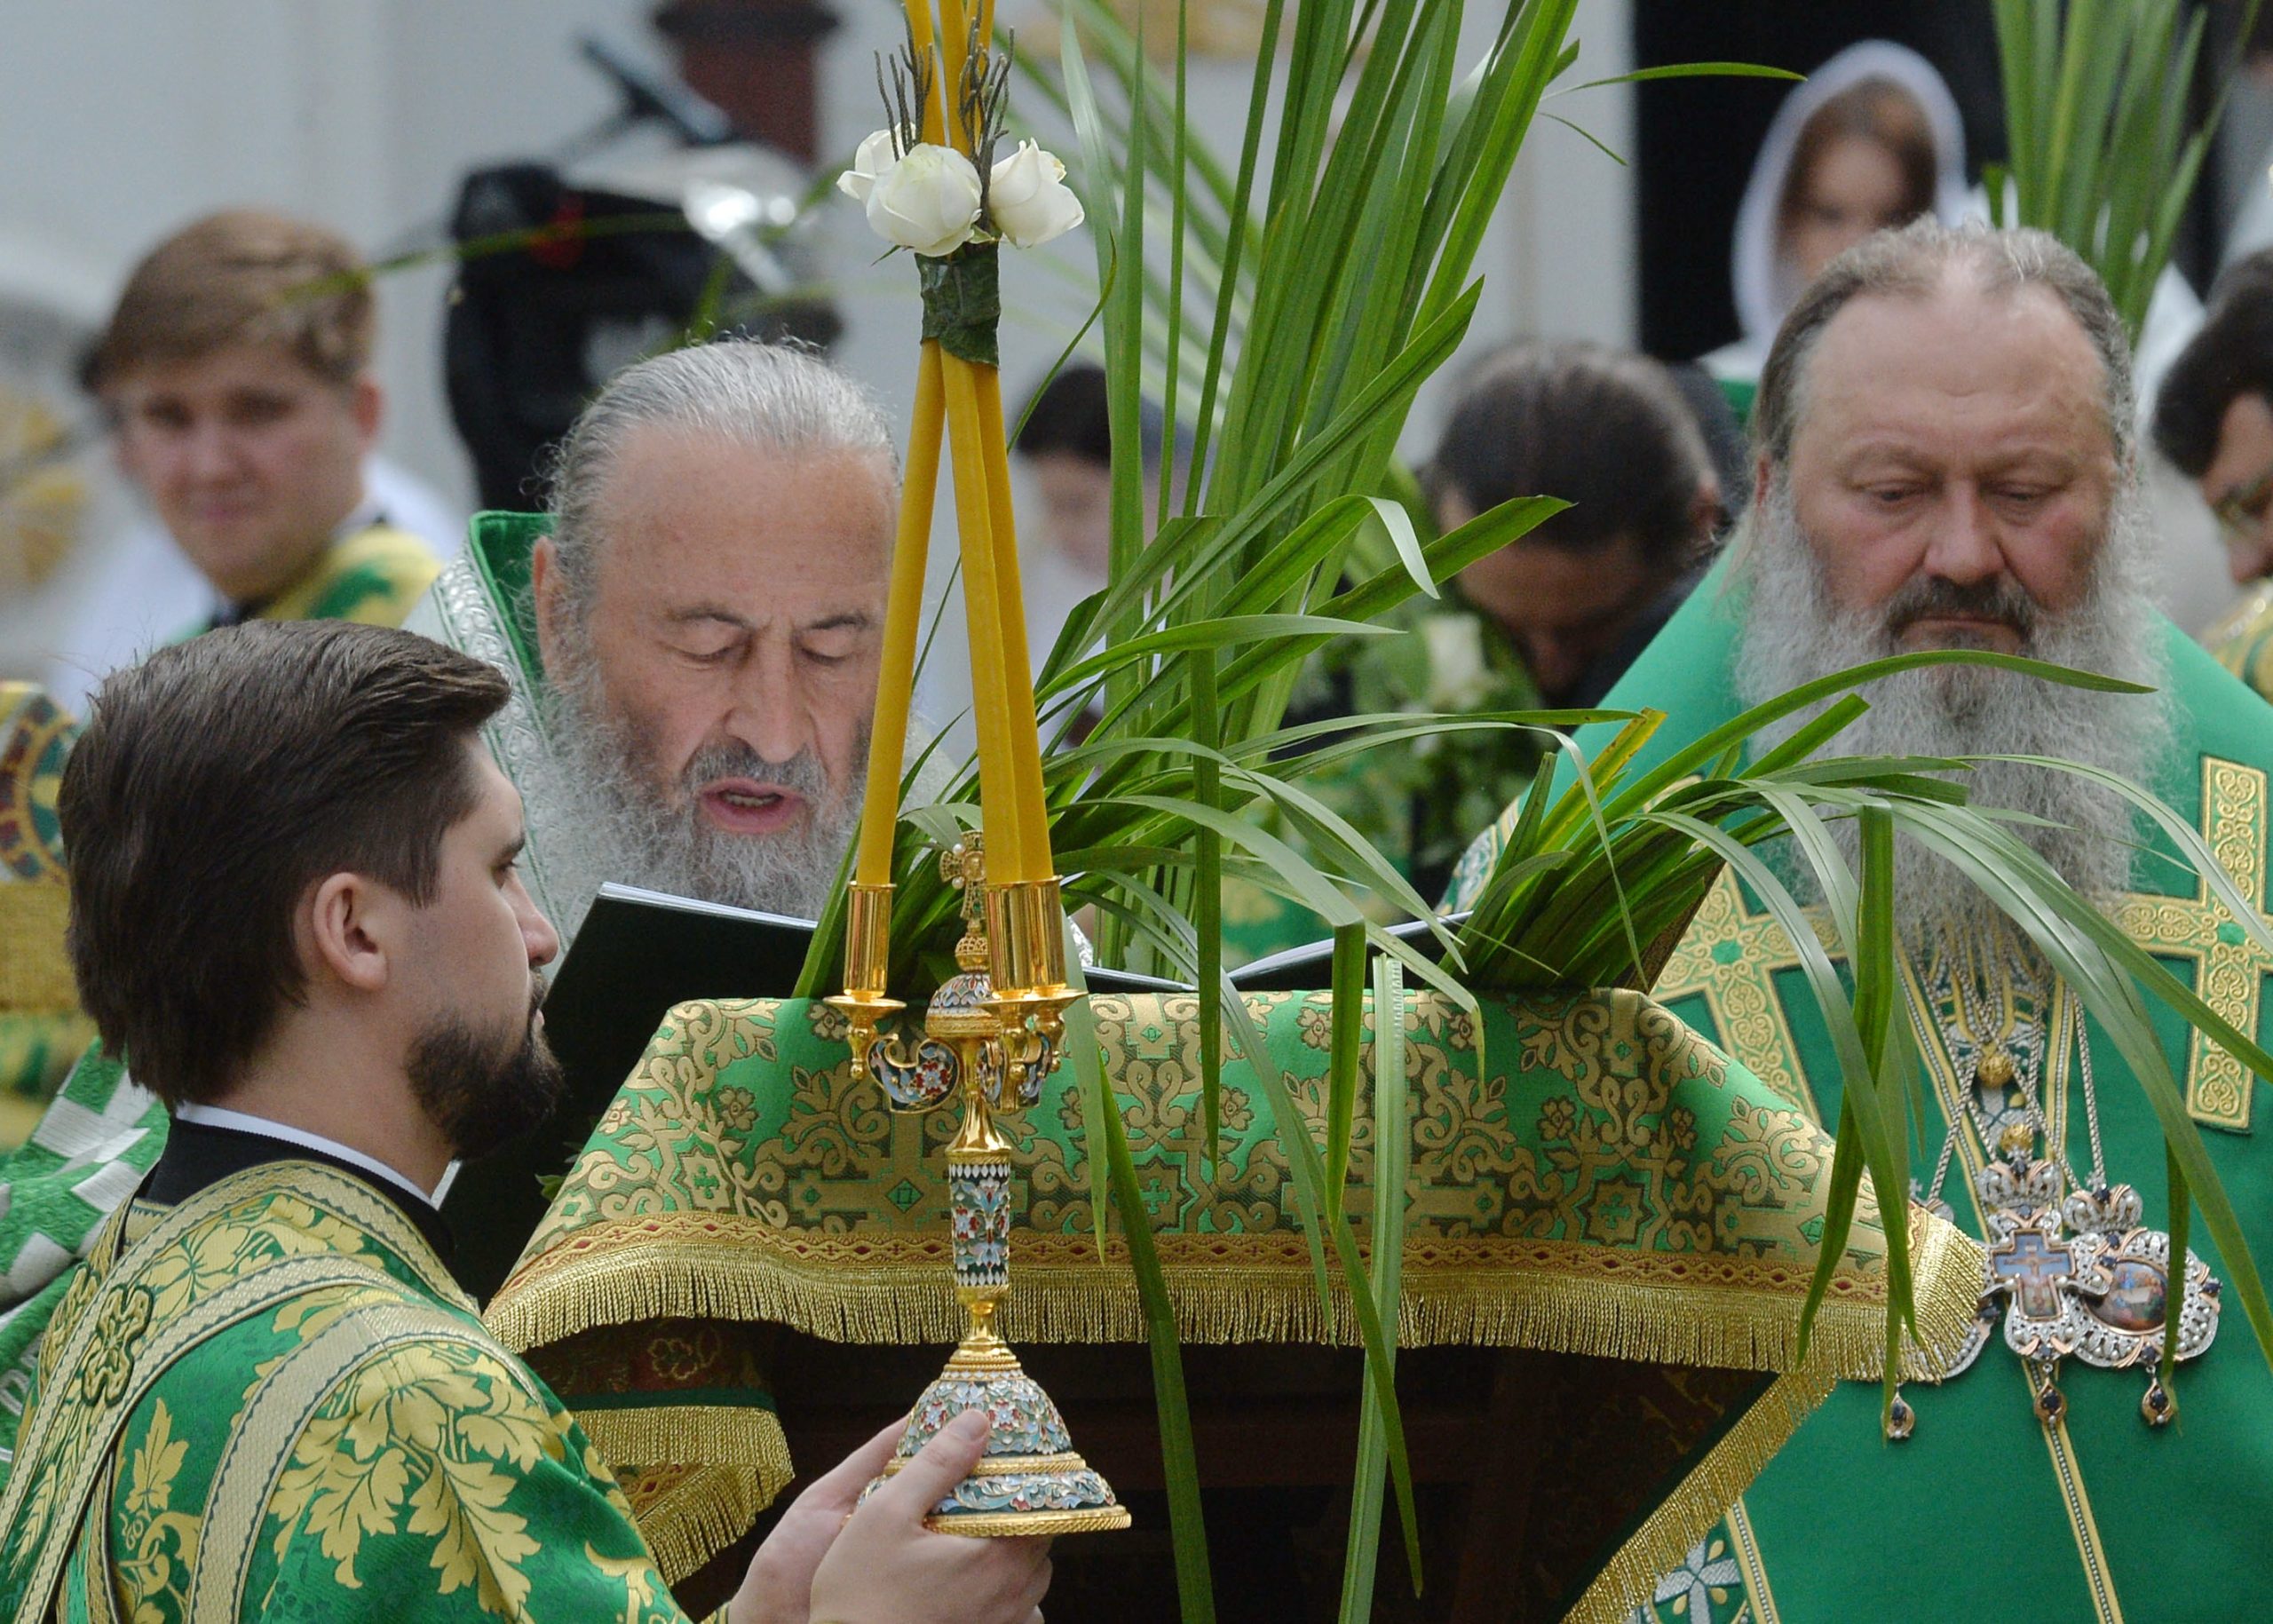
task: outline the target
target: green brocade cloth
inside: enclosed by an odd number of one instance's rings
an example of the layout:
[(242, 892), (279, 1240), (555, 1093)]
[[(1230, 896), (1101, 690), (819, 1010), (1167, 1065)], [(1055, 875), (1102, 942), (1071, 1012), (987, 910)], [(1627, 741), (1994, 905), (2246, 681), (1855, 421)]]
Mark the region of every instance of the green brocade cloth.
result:
[(10, 1618), (143, 1624), (243, 1620), (621, 1620), (626, 1624), (684, 1624), (603, 1459), (543, 1384), (486, 1332), (425, 1240), (392, 1200), (356, 1177), (313, 1162), (284, 1161), (228, 1176), (174, 1208), (134, 1204), (107, 1223), (53, 1319), (40, 1382), (0, 1509), (0, 1612)]
[[(1798, 1110), (1643, 995), (1605, 992), (1485, 1004), (1483, 1072), (1475, 1021), (1438, 994), (1408, 994), (1405, 1015), (1412, 1145), (1398, 1340), (1406, 1346), (1464, 1343), (1785, 1374), (1753, 1384), (1604, 1537), (1582, 1614), (1617, 1618), (1699, 1537), (1835, 1377), (1876, 1368), (1883, 1327), (1882, 1237), (1874, 1208), (1864, 1211), (1802, 1367), (1795, 1333), (1820, 1232), (1829, 1144)], [(753, 1001), (677, 1006), (605, 1115), (486, 1320), (507, 1345), (527, 1353), (620, 1470), (667, 1575), (683, 1574), (745, 1528), (790, 1474), (787, 1443), (762, 1375), (720, 1352), (720, 1326), (773, 1324), (835, 1342), (950, 1346), (962, 1326), (949, 1270), (945, 1154), (955, 1113), (893, 1114), (874, 1081), (853, 1081), (843, 1018), (819, 1002)], [(1358, 1341), (1345, 1301), (1322, 1312), (1287, 1163), (1251, 1067), (1234, 1060), (1224, 1068), (1224, 1153), (1210, 1175), (1202, 1159), (1195, 998), (1094, 996), (1108, 1083), (1119, 1101), (1184, 1339), (1192, 1343)], [(1063, 1066), (1033, 1109), (1007, 1120), (1017, 1150), (1007, 1335), (1026, 1342), (1142, 1342), (1139, 1298), (1118, 1236), (1097, 1256), (1081, 1092)], [(1247, 1002), (1314, 1134), (1324, 1120), (1330, 998), (1281, 993)], [(1912, 1209), (1928, 1340), (1952, 1344), (1972, 1313), (1981, 1256), (1949, 1226)], [(1366, 1041), (1350, 1181), (1361, 1247), (1368, 1235), (1374, 1157)]]
[[(2145, 1374), (2061, 1363), (2063, 1410), (2049, 1426), (2037, 1420), (2027, 1368), (1995, 1335), (1970, 1367), (1944, 1383), (1909, 1383), (1916, 1433), (1897, 1446), (1882, 1440), (1876, 1386), (1841, 1386), (1715, 1530), (1667, 1570), (1637, 1624), (1824, 1624), (1857, 1618), (2079, 1624), (2258, 1617), (2273, 1573), (2273, 1375), (2230, 1292), (2215, 1343), (2177, 1373), (2175, 1423), (2150, 1430), (2140, 1415)], [(1820, 1121), (1836, 1119), (1840, 1071), (1787, 937), (1724, 875), (1651, 990), (1665, 1007)], [(2273, 710), (2166, 621), (2170, 741), (2150, 787), (2196, 827), (2244, 891), (2263, 900), (2273, 867)], [(2273, 1041), (2267, 962), (2188, 870), (2142, 856), (2115, 915), (2136, 939), (2240, 1028)], [(1634, 764), (1643, 770), (1741, 711), (1733, 680), (1738, 606), (1715, 571), (1604, 701), (1612, 708), (1658, 707), (1669, 716)], [(2153, 1019), (2261, 1270), (2273, 1263), (2273, 1154), (2253, 1133), (2254, 1081), (2238, 1063), (2159, 1009)], [(2110, 1180), (2136, 1186), (2151, 1227), (2166, 1225), (2165, 1155), (2157, 1122), (2119, 1054), (2094, 1025), (2087, 1033)], [(1973, 1068), (1960, 1041), (1947, 963), (1911, 964), (1906, 989), (1928, 1073), (1915, 1172), (1928, 1178)], [(2043, 1008), (2029, 1007), (2008, 985), (1999, 1013), (2017, 1045), (2056, 1034), (2042, 1060), (2046, 1111), (2076, 1168), (2092, 1168), (2083, 1080), (2069, 1058), (2080, 1011), (2063, 988)], [(1987, 1154), (1970, 1124), (1959, 1132), (1944, 1194), (1968, 1234), (1984, 1232), (1971, 1177)], [(1471, 849), (1449, 901), (1461, 907), (1487, 872), (1500, 829)], [(1992, 1135), (2025, 1117), (2024, 1099), (1983, 1095)], [(2231, 1279), (2197, 1217), (2190, 1245), (2223, 1279)], [(1578, 739), (1590, 757), (1607, 736), (1595, 728)], [(2141, 828), (2142, 842), (2175, 857), (2165, 839)]]

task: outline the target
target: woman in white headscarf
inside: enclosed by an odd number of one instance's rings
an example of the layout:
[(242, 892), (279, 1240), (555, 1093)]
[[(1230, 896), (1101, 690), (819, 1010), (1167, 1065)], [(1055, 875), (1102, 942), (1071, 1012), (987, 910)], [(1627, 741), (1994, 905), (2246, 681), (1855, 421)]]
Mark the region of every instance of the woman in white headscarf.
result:
[(1733, 291), (1744, 337), (1702, 360), (1744, 416), (1777, 328), (1802, 288), (1837, 254), (1871, 232), (1929, 212), (1954, 223), (1967, 211), (1962, 127), (1956, 105), (1942, 77), (1921, 56), (1898, 44), (1873, 39), (1842, 50), (1789, 92), (1774, 117), (1757, 158), (1737, 217), (1731, 261)]

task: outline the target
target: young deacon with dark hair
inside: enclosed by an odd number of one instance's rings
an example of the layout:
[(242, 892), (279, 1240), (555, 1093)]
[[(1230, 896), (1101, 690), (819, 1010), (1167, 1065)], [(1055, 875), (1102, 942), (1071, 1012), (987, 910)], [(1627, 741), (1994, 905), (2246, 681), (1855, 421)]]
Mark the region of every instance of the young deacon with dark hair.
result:
[(1423, 479), (1441, 528), (1448, 530), (1514, 497), (1548, 494), (1572, 503), (1520, 539), (1461, 572), (1460, 591), (1515, 643), (1547, 704), (1580, 706), (1598, 699), (1679, 604), (1676, 588), (1701, 561), (1720, 513), (1722, 495), (1698, 420), (1664, 366), (1646, 357), (1593, 345), (1524, 342), (1492, 354), (1469, 373)]
[[(539, 969), (558, 942), (515, 872), (523, 836), (519, 799), (478, 739), (509, 693), (494, 668), (408, 632), (326, 622), (247, 624), (170, 648), (107, 682), (66, 773), (59, 808), (73, 867), (71, 948), (83, 997), (106, 1041), (173, 1114), (170, 1140), (136, 1200), (106, 1224), (51, 1325), (0, 1511), (0, 1613), (160, 1617), (678, 1619), (606, 1463), (535, 1374), (488, 1335), (444, 1265), (450, 1240), (434, 1207), (453, 1164), (539, 1119), (560, 1084), (536, 1011)], [(758, 1553), (726, 1616), (738, 1621), (1031, 1624), (1049, 1575), (1045, 1541), (967, 1540), (924, 1532), (921, 1517), (978, 1458), (986, 1428), (963, 1423), (855, 1511), (854, 1498), (891, 1451), (890, 1432), (806, 1491)]]

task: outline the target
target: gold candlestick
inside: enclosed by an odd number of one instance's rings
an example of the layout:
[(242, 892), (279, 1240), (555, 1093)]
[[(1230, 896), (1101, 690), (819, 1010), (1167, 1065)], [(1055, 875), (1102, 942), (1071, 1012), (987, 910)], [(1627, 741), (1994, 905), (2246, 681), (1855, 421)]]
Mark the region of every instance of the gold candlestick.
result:
[(867, 1056), (877, 1037), (880, 1024), (905, 1009), (904, 1003), (886, 995), (889, 963), (889, 932), (893, 887), (891, 883), (871, 884), (854, 882), (849, 889), (846, 925), (846, 990), (823, 1001), (844, 1015), (849, 1024), (854, 1079), (862, 1080), (868, 1074)]
[[(864, 1060), (898, 1110), (923, 1111), (960, 1092), (964, 1117), (948, 1151), (955, 1287), (967, 1318), (965, 1332), (942, 1373), (920, 1398), (880, 1483), (892, 1475), (942, 1428), (965, 1410), (981, 1409), (992, 1419), (987, 1450), (973, 1471), (936, 1505), (925, 1522), (938, 1531), (978, 1536), (1052, 1534), (1125, 1528), (1130, 1518), (1102, 1477), (1073, 1449), (1062, 1414), (994, 1328), (999, 1308), (1010, 1293), (1008, 1262), (1011, 1145), (997, 1126), (997, 1113), (1033, 1104), (1060, 1050), (1059, 1036), (1046, 1036), (1036, 996), (997, 1000), (988, 971), (991, 933), (986, 925), (1001, 892), (986, 889), (980, 838), (973, 834), (942, 857), (943, 874), (963, 891), (965, 933), (955, 949), (961, 972), (943, 986), (928, 1008), (922, 1040), (911, 1048), (897, 1037), (872, 1037)], [(1007, 1003), (1036, 1022), (1007, 1027), (1001, 1011)]]

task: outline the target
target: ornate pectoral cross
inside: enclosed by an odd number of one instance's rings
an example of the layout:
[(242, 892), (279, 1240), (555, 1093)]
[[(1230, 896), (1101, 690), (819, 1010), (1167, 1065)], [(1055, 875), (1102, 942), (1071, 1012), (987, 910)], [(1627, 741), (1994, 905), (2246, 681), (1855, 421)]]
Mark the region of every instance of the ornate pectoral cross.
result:
[[(2026, 1129), (2007, 1131), (2000, 1157), (1984, 1168), (1976, 1181), (1990, 1230), (1983, 1310), (1984, 1332), (2002, 1298), (2004, 1339), (2010, 1349), (2039, 1367), (2034, 1408), (2047, 1425), (2058, 1419), (2065, 1404), (2056, 1382), (2058, 1361), (2070, 1354), (2099, 1369), (2144, 1369), (2150, 1380), (2140, 1410), (2150, 1426), (2164, 1426), (2176, 1412), (2174, 1398), (2160, 1378), (2166, 1318), (2179, 1314), (2178, 1359), (2197, 1358), (2215, 1337), (2221, 1287), (2201, 1259), (2188, 1252), (2174, 1290), (2170, 1237), (2142, 1224), (2141, 1199), (2128, 1184), (2067, 1192), (2059, 1164), (2035, 1159)], [(1946, 1375), (1963, 1370), (1980, 1344), (1976, 1339)]]
[(1989, 1271), (2011, 1298), (2017, 1315), (2023, 1319), (2057, 1322), (2065, 1317), (2065, 1287), (2071, 1286), (2079, 1274), (2073, 1246), (2059, 1239), (2059, 1221), (2055, 1215), (2039, 1213), (2033, 1221), (2016, 1228), (1987, 1250)]

